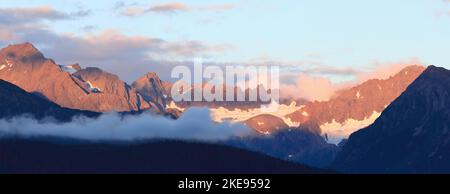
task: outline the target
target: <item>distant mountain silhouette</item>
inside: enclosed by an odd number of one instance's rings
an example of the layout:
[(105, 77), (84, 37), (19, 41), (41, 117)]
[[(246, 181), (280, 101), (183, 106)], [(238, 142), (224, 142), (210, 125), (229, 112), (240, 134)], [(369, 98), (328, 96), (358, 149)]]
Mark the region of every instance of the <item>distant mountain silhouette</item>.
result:
[(27, 115), (32, 116), (37, 119), (42, 119), (45, 117), (52, 117), (59, 121), (70, 121), (74, 116), (81, 115), (85, 116), (94, 117), (99, 115), (99, 113), (63, 108), (56, 104), (52, 102), (42, 98), (34, 94), (31, 94), (16, 86), (10, 83), (0, 79), (0, 118), (12, 118), (16, 116)]
[(346, 144), (335, 160), (333, 167), (339, 170), (347, 172), (361, 172), (384, 173), (402, 172), (415, 173), (427, 173), (431, 172), (438, 173), (450, 173), (450, 71), (440, 67), (430, 66), (408, 87), (406, 91), (391, 104), (386, 109), (376, 121), (371, 126), (360, 130), (351, 135)]
[(175, 141), (160, 141), (128, 144), (124, 143), (100, 143), (78, 142), (74, 140), (55, 139), (45, 140), (17, 138), (5, 138), (0, 140), (0, 154), (2, 158), (0, 162), (0, 173), (208, 173), (223, 173), (227, 174), (242, 173), (262, 174), (279, 173), (327, 173), (327, 171), (311, 168), (251, 152), (224, 146), (202, 143), (194, 143)]

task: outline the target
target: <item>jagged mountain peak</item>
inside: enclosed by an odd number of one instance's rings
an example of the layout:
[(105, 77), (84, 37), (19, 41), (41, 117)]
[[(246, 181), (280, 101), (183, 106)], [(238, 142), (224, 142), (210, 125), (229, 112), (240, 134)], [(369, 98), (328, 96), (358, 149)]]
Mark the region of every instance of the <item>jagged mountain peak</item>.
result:
[(412, 71), (417, 70), (423, 70), (425, 67), (422, 65), (410, 65), (405, 67), (399, 72), (401, 73), (405, 73), (403, 72), (414, 70)]
[(2, 55), (8, 59), (18, 60), (31, 59), (29, 58), (36, 60), (38, 59), (43, 60), (45, 59), (44, 55), (32, 44), (27, 42), (28, 43), (19, 44), (15, 44), (9, 45), (6, 47), (0, 50), (1, 55)]
[(144, 75), (146, 78), (155, 78), (159, 79), (159, 77), (156, 72), (149, 72)]
[[(435, 78), (438, 79), (448, 79), (449, 77), (450, 71), (442, 67), (438, 67), (433, 65), (431, 65), (427, 67), (427, 68), (420, 77), (429, 77), (431, 79)], [(437, 76), (439, 77), (436, 77)]]
[(6, 47), (0, 50), (5, 51), (17, 51), (19, 50), (23, 52), (30, 53), (35, 53), (40, 52), (32, 43), (26, 42), (25, 43), (15, 44), (11, 44)]
[(135, 88), (138, 93), (142, 96), (145, 101), (150, 102), (155, 102), (157, 107), (161, 110), (165, 110), (166, 106), (165, 86), (158, 76), (155, 72), (149, 72), (139, 78), (134, 82), (133, 81), (132, 87)]

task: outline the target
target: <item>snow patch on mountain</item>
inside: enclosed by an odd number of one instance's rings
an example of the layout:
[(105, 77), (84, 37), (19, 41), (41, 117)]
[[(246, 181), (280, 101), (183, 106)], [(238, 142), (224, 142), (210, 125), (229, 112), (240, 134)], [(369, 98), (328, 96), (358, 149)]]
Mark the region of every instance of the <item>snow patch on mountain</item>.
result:
[(64, 71), (69, 73), (72, 74), (78, 71), (78, 69), (77, 69), (72, 65), (60, 65), (60, 68)]
[(337, 122), (333, 119), (332, 122), (325, 123), (319, 126), (322, 132), (322, 135), (329, 137), (327, 138), (329, 143), (338, 144), (342, 140), (347, 138), (353, 133), (357, 131), (362, 128), (366, 127), (373, 123), (381, 114), (382, 113), (378, 112), (374, 111), (371, 115), (362, 120), (356, 120), (352, 118), (350, 118), (341, 123)]
[(268, 130), (263, 130), (265, 129), (261, 130), (259, 129), (253, 129), (260, 134), (265, 135), (267, 136), (271, 134)]
[(264, 114), (269, 114), (281, 118), (288, 126), (293, 127), (298, 127), (300, 123), (292, 122), (291, 119), (286, 117), (286, 115), (290, 114), (302, 108), (304, 106), (297, 106), (295, 102), (293, 102), (289, 105), (280, 104), (275, 112), (267, 112), (260, 108), (244, 110), (236, 108), (237, 109), (230, 110), (223, 107), (215, 108), (210, 108), (213, 120), (220, 123), (225, 121), (238, 122), (243, 122), (253, 117)]
[(176, 105), (177, 104), (173, 101), (170, 102), (170, 103), (166, 105), (166, 109), (173, 109), (183, 112), (185, 111), (185, 108), (182, 108)]
[(295, 122), (291, 120), (292, 119), (285, 116), (281, 118), (285, 123), (286, 124), (290, 127), (297, 127), (301, 124), (299, 122)]
[(306, 117), (309, 116), (309, 113), (305, 111), (304, 112), (303, 110), (302, 115)]
[(356, 94), (356, 98), (359, 99), (360, 99), (361, 95), (359, 90)]
[(8, 66), (11, 68), (14, 64), (9, 61), (10, 60), (5, 60)]
[(93, 85), (90, 81), (85, 81), (87, 82), (84, 82), (87, 87), (88, 87), (90, 91), (96, 93), (100, 93), (101, 91), (101, 89)]
[(12, 68), (14, 64), (9, 61), (10, 60), (5, 60), (5, 63), (7, 64), (4, 64), (0, 65), (0, 70), (2, 70), (6, 68), (6, 67), (10, 67), (9, 68), (8, 70), (12, 70), (10, 69)]

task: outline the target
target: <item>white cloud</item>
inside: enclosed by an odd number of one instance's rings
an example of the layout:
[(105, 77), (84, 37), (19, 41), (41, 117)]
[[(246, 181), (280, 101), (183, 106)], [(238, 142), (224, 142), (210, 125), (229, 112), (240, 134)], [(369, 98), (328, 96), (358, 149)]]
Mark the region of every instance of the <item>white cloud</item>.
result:
[(177, 120), (173, 120), (165, 117), (144, 113), (140, 115), (131, 115), (122, 117), (115, 113), (105, 114), (96, 119), (81, 117), (69, 123), (58, 123), (37, 121), (28, 117), (17, 117), (10, 120), (0, 120), (0, 132), (7, 135), (40, 136), (49, 136), (64, 137), (88, 140), (115, 140), (130, 141), (142, 139), (172, 139), (191, 140), (212, 141), (223, 140), (231, 137), (249, 135), (253, 132), (242, 124), (232, 124), (228, 122), (220, 123), (213, 122), (207, 109), (199, 108), (191, 108), (185, 112), (181, 118)]
[(60, 20), (73, 19), (86, 16), (90, 14), (90, 10), (80, 10), (76, 12), (68, 13), (60, 12), (49, 6), (42, 6), (38, 7), (14, 8), (0, 8), (0, 24), (7, 24), (28, 23), (32, 23), (47, 20), (53, 21), (54, 20)]
[(209, 44), (201, 41), (189, 40), (169, 41), (157, 38), (153, 38), (145, 36), (130, 36), (111, 29), (102, 31), (98, 33), (87, 33), (84, 35), (62, 34), (51, 31), (47, 26), (39, 23), (27, 24), (19, 23), (12, 25), (5, 25), (0, 22), (0, 45), (28, 42), (35, 44), (47, 57), (52, 58), (58, 63), (65, 64), (79, 63), (83, 66), (96, 66), (117, 74), (123, 79), (130, 82), (147, 72), (154, 71), (160, 74), (170, 75), (170, 70), (173, 66), (181, 64), (179, 61), (190, 60), (195, 57), (201, 57), (206, 58), (232, 50), (233, 46), (226, 44)]
[(309, 76), (305, 74), (300, 74), (297, 79), (296, 84), (285, 84), (281, 85), (280, 92), (280, 97), (287, 99), (304, 99), (312, 101), (325, 101), (332, 97), (335, 91), (335, 88), (332, 83), (329, 79), (323, 77), (319, 77)]
[(182, 3), (176, 2), (172, 2), (174, 3), (170, 3), (164, 4), (154, 5), (147, 9), (146, 11), (151, 12), (172, 12), (181, 11), (185, 11), (189, 10), (188, 6)]
[(236, 5), (232, 4), (214, 4), (202, 6), (192, 6), (179, 2), (170, 2), (172, 3), (156, 4), (149, 6), (139, 6), (135, 5), (126, 7), (121, 11), (121, 14), (127, 16), (131, 17), (141, 15), (147, 13), (166, 13), (189, 12), (195, 11), (208, 12), (220, 12), (234, 9)]

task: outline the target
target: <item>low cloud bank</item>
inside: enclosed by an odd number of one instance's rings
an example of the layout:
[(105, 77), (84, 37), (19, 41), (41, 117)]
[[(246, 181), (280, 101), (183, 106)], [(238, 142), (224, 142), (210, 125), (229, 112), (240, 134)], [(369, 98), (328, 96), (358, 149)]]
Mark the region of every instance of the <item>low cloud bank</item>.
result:
[(180, 119), (174, 120), (165, 117), (152, 115), (148, 113), (144, 113), (140, 115), (129, 115), (123, 117), (115, 113), (105, 114), (96, 119), (80, 117), (69, 123), (43, 122), (24, 116), (6, 120), (0, 120), (0, 133), (8, 135), (31, 136), (52, 136), (95, 141), (110, 140), (128, 141), (161, 138), (168, 139), (214, 141), (223, 140), (231, 137), (248, 135), (252, 133), (250, 129), (241, 124), (232, 124), (228, 122), (220, 123), (213, 122), (210, 116), (209, 110), (202, 108), (193, 108), (186, 111)]

